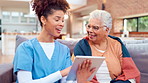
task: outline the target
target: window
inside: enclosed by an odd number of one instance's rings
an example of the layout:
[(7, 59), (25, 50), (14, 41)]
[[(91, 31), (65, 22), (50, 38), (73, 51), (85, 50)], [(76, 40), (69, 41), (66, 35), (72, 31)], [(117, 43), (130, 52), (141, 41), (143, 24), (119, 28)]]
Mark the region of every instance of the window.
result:
[(29, 18), (29, 23), (36, 23), (36, 19), (34, 18)]
[(143, 16), (143, 17), (129, 18), (127, 20), (127, 30), (130, 32), (148, 32), (148, 16)]
[(27, 17), (24, 17), (25, 13), (20, 12), (22, 13), (20, 13), (21, 19), (21, 23), (27, 23)]
[(136, 32), (137, 30), (137, 19), (128, 19), (127, 22), (127, 30), (130, 32)]
[(2, 23), (7, 23), (16, 24), (17, 23), (22, 24), (27, 23), (28, 24), (32, 24), (36, 23), (36, 18), (34, 17), (26, 17), (24, 16), (28, 14), (27, 13), (21, 12), (15, 12), (7, 11), (3, 11), (2, 14), (2, 20), (3, 18)]
[(139, 32), (148, 32), (148, 16), (143, 17), (139, 18), (138, 22), (139, 20), (139, 26), (138, 24), (139, 30), (138, 28)]
[(3, 12), (2, 13), (2, 20), (3, 18), (2, 22), (6, 22), (4, 23), (10, 22), (10, 12), (5, 11)]
[(84, 31), (81, 33), (86, 34), (87, 33), (86, 28), (87, 23), (88, 25), (88, 21), (84, 20), (83, 23), (82, 31)]
[(12, 12), (12, 18), (11, 22), (14, 23), (19, 23), (19, 12)]

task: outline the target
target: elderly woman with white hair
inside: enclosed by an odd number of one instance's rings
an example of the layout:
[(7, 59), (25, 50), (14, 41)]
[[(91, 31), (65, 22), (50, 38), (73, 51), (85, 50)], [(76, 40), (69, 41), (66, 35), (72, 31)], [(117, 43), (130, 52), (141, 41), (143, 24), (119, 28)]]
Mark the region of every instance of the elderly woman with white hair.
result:
[[(104, 83), (140, 83), (140, 73), (129, 54), (126, 48), (122, 42), (118, 37), (110, 36), (109, 33), (112, 27), (112, 19), (111, 15), (107, 11), (101, 10), (96, 10), (92, 12), (91, 11), (89, 21), (86, 27), (86, 29), (88, 34), (89, 35), (78, 42), (74, 49), (74, 55), (77, 56), (81, 55), (88, 56), (99, 56), (104, 57), (106, 58), (104, 63), (102, 64), (105, 65), (102, 70), (106, 72), (100, 72), (101, 74), (105, 73), (104, 75), (98, 74), (99, 75), (97, 79), (96, 78), (96, 77), (90, 82), (95, 83), (99, 83), (97, 82)], [(78, 77), (83, 77), (86, 75), (87, 77), (87, 72), (85, 73), (78, 69), (79, 73), (77, 76)]]

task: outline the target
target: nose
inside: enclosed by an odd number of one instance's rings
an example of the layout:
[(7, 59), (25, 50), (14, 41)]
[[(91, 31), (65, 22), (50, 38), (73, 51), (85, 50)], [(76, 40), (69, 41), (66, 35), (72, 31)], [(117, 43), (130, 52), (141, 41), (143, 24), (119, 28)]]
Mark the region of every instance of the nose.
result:
[(93, 30), (91, 26), (88, 30), (89, 32), (93, 32)]
[(58, 24), (63, 27), (64, 27), (64, 21), (62, 21)]

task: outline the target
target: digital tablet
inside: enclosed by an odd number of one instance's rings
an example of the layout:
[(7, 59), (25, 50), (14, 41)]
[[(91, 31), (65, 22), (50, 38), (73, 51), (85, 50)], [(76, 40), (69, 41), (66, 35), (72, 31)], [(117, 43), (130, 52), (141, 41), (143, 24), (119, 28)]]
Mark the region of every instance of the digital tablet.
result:
[(91, 56), (82, 56), (78, 55), (80, 56), (76, 56), (70, 71), (66, 79), (68, 81), (75, 81), (76, 79), (76, 72), (79, 64), (80, 64), (85, 60), (87, 59), (92, 61), (91, 69), (92, 68), (94, 68), (95, 66), (96, 70), (88, 79), (88, 81), (92, 80), (92, 79), (96, 73), (102, 63), (105, 59), (105, 57)]

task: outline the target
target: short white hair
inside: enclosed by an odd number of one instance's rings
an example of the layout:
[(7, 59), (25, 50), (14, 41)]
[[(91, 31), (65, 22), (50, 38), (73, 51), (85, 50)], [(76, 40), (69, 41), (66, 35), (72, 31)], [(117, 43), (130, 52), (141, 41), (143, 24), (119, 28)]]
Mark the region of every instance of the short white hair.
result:
[(105, 26), (109, 28), (110, 28), (111, 31), (112, 25), (112, 18), (110, 14), (111, 13), (106, 12), (108, 11), (100, 10), (95, 10), (90, 13), (90, 18), (88, 19), (97, 19), (102, 20), (100, 21), (104, 24), (102, 25)]

